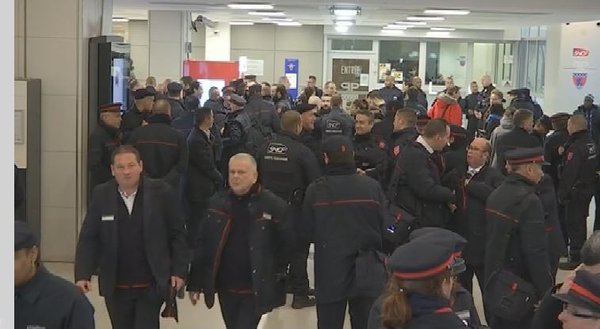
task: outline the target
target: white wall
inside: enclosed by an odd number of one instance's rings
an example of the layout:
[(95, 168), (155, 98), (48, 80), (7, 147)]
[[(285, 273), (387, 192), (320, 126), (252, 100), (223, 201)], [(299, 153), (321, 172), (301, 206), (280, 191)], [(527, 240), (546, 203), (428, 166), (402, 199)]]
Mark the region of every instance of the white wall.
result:
[(480, 90), (482, 87), (480, 84), (480, 77), (487, 73), (494, 78), (494, 72), (492, 72), (492, 68), (496, 65), (495, 60), (497, 44), (480, 43), (474, 43), (473, 70), (473, 75), (472, 73), (473, 80), (477, 81), (480, 86)]
[(455, 85), (463, 88), (466, 84), (466, 68), (467, 62), (464, 67), (459, 65), (459, 57), (464, 56), (466, 61), (467, 53), (467, 43), (443, 42), (440, 43), (439, 60), (439, 72), (445, 77), (453, 76)]
[(133, 61), (134, 71), (135, 75), (139, 80), (144, 81), (148, 75), (149, 69), (149, 45), (148, 22), (147, 20), (131, 20), (128, 24), (128, 38), (127, 42), (129, 42), (131, 46), (131, 52), (130, 56)]

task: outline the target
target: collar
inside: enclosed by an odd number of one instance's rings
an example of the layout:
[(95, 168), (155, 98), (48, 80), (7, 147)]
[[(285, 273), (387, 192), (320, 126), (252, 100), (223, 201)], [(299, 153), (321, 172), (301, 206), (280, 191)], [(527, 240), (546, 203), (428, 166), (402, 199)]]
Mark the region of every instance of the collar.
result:
[(37, 269), (35, 275), (31, 279), (31, 280), (24, 285), (20, 287), (15, 287), (15, 297), (19, 296), (19, 297), (24, 299), (31, 304), (35, 303), (42, 291), (42, 286), (45, 280), (49, 275), (49, 273), (44, 266), (40, 264)]
[(421, 135), (417, 137), (416, 142), (424, 146), (427, 151), (429, 154), (433, 154), (434, 152), (433, 148), (428, 144), (424, 138)]
[(121, 197), (126, 198), (131, 198), (136, 196), (139, 189), (139, 184), (138, 186), (134, 192), (129, 195), (128, 195), (123, 191), (122, 191), (120, 187), (118, 187), (118, 191)]
[(480, 172), (481, 170), (485, 165), (483, 165), (477, 168), (472, 168), (470, 165), (468, 168), (468, 172), (472, 172), (473, 174), (474, 175)]
[(282, 130), (279, 134), (286, 137), (291, 138), (291, 139), (296, 141), (299, 140), (299, 135), (294, 134), (294, 133)]
[(210, 130), (204, 130), (199, 128), (200, 131), (204, 133), (206, 137), (210, 139), (211, 135), (211, 134)]
[(362, 135), (356, 134), (355, 135), (355, 142), (370, 142), (372, 138), (372, 136), (370, 132)]

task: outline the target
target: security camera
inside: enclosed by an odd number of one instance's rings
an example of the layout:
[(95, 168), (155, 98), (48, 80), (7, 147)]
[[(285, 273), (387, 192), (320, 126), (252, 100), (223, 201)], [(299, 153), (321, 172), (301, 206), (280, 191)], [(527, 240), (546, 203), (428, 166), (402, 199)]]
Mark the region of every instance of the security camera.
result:
[(220, 31), (215, 29), (214, 31), (213, 29), (213, 34), (216, 35), (218, 35)]
[(201, 15), (198, 15), (195, 20), (191, 22), (191, 25), (193, 29), (197, 32), (198, 31), (198, 27), (203, 26), (210, 28), (215, 28), (217, 24), (213, 21)]
[(600, 22), (597, 22), (596, 25), (599, 26), (600, 26)]

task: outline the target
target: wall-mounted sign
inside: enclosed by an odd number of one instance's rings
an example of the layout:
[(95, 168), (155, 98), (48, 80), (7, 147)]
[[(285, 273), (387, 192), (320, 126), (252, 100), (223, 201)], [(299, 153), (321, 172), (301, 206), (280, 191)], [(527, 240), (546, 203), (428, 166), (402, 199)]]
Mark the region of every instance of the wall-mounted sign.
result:
[(590, 53), (590, 50), (588, 49), (576, 47), (577, 48), (573, 48), (572, 52), (572, 56), (575, 57), (588, 57)]
[(340, 91), (345, 92), (351, 92), (368, 91), (370, 86), (364, 84), (365, 75), (363, 75), (363, 84), (361, 84), (361, 75), (363, 74), (369, 75), (369, 59), (333, 59), (332, 72), (333, 80)]
[(288, 94), (293, 98), (291, 99), (296, 99), (298, 95), (298, 82), (299, 64), (299, 60), (296, 58), (286, 58), (284, 61), (284, 69), (285, 75), (288, 79), (290, 83), (290, 86), (288, 90)]
[(572, 75), (572, 79), (573, 83), (578, 90), (579, 88), (579, 90), (583, 88), (587, 82), (588, 74), (586, 73), (573, 73)]

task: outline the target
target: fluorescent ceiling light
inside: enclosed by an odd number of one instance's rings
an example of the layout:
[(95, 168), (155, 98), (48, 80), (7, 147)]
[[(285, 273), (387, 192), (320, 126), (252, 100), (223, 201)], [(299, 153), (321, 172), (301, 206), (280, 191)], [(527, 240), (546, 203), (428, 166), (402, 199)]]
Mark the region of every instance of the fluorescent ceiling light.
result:
[(352, 26), (354, 25), (354, 21), (348, 20), (335, 20), (334, 22), (336, 26)]
[(348, 32), (349, 28), (349, 26), (343, 26), (337, 25), (336, 24), (335, 29), (338, 33), (344, 33)]
[(356, 16), (361, 14), (361, 10), (359, 6), (353, 7), (339, 7), (334, 6), (330, 7), (330, 13), (336, 16)]
[(235, 26), (247, 26), (254, 25), (254, 22), (242, 21), (234, 21), (230, 22), (230, 25)]
[(391, 24), (390, 25), (384, 26), (383, 29), (394, 30), (405, 30), (409, 27), (407, 26), (395, 25)]
[(450, 32), (446, 31), (431, 31), (426, 33), (426, 36), (431, 37), (442, 37), (449, 36), (450, 34)]
[(263, 21), (280, 22), (292, 22), (293, 20), (292, 18), (274, 17), (267, 17), (262, 19)]
[(274, 9), (274, 6), (270, 4), (260, 3), (232, 3), (227, 6), (231, 9), (236, 9), (255, 10), (270, 10)]
[(302, 24), (298, 22), (278, 22), (277, 25), (282, 26), (301, 26)]
[(427, 22), (419, 21), (398, 21), (393, 24), (399, 25), (416, 26), (422, 26), (427, 25)]
[(404, 32), (403, 30), (387, 29), (382, 29), (381, 32), (385, 34), (393, 34), (395, 35), (404, 34)]
[(257, 16), (285, 16), (285, 13), (281, 11), (252, 11), (247, 13), (250, 15)]
[(122, 17), (113, 17), (112, 20), (114, 22), (128, 22), (129, 20), (128, 18)]
[(453, 31), (457, 30), (455, 28), (443, 27), (431, 27), (430, 30), (433, 31)]
[(446, 9), (427, 9), (423, 12), (426, 14), (435, 15), (466, 15), (470, 14), (470, 11), (468, 10), (447, 9)]
[(412, 21), (441, 21), (445, 20), (445, 18), (440, 16), (411, 16), (407, 17), (407, 20)]

